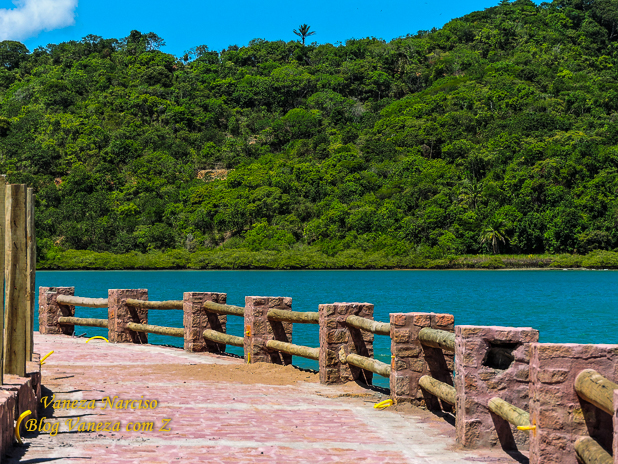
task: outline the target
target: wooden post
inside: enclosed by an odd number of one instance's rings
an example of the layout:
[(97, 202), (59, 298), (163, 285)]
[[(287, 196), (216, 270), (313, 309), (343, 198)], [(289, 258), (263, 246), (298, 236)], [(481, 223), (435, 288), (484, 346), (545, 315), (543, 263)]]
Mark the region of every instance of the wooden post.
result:
[(26, 373), (26, 331), (28, 314), (26, 294), (27, 290), (26, 241), (26, 186), (22, 184), (9, 184), (6, 189), (6, 234), (5, 238), (6, 270), (6, 301), (5, 324), (6, 336), (4, 346), (5, 357), (4, 372), (25, 377)]
[(34, 196), (32, 188), (27, 188), (27, 253), (27, 309), (28, 313), (26, 331), (26, 350), (28, 361), (32, 361), (33, 347), (33, 337), (34, 317), (35, 301), (36, 297), (35, 288), (36, 258), (35, 243), (34, 210)]
[(6, 176), (1, 174), (0, 179), (0, 385), (3, 385), (4, 361), (4, 306), (5, 260), (5, 198)]

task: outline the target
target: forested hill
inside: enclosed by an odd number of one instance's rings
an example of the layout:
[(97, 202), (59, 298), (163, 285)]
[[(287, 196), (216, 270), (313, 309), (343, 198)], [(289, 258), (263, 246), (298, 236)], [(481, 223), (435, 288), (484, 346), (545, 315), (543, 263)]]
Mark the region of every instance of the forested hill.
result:
[(236, 249), (256, 251), (310, 249), (332, 256), (350, 249), (396, 256), (419, 255), (437, 257), (467, 253), (578, 253), (618, 247), (618, 4), (616, 0), (566, 0), (538, 6), (527, 0), (516, 0), (451, 21), (440, 30), (426, 31), (387, 42), (374, 38), (352, 39), (341, 45), (256, 40), (218, 52), (199, 45), (180, 58), (159, 51), (164, 41), (153, 33), (132, 32), (125, 39), (105, 39), (95, 36), (29, 51), (20, 42), (0, 42), (0, 172), (8, 173), (8, 182), (32, 185), (37, 193), (37, 235), (40, 257), (64, 249), (125, 253), (129, 251)]

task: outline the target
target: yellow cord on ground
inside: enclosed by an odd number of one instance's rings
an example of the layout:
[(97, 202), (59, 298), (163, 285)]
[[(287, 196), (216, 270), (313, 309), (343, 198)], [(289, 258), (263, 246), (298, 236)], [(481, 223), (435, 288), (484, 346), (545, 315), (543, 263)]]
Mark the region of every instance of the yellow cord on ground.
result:
[(50, 352), (41, 359), (40, 364), (41, 365), (46, 364), (44, 363), (45, 359), (46, 359), (54, 353), (53, 349), (51, 352)]
[(532, 430), (536, 430), (536, 425), (532, 425), (528, 426), (517, 426), (518, 431), (519, 430), (526, 431)]
[(85, 342), (87, 343), (92, 340), (95, 339), (102, 339), (106, 341), (108, 344), (109, 342), (106, 337), (100, 336), (94, 336), (90, 338)]
[(25, 417), (31, 414), (31, 410), (27, 410), (20, 415), (16, 423), (14, 431), (14, 435), (16, 439), (19, 444), (23, 444), (20, 435), (19, 430), (21, 422)]
[(250, 353), (247, 353), (247, 364), (250, 364), (251, 358), (251, 357)]
[(381, 402), (374, 404), (374, 408), (379, 409), (384, 409), (393, 405), (393, 401), (392, 399), (388, 399)]

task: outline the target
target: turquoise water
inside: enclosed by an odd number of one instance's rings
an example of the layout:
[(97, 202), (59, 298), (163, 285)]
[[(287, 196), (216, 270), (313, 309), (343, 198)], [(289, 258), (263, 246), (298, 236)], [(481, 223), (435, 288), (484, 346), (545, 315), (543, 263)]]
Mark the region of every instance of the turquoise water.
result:
[[(374, 318), (388, 323), (390, 312), (442, 312), (454, 314), (456, 324), (532, 327), (540, 330), (540, 342), (605, 343), (618, 343), (618, 297), (614, 290), (618, 288), (618, 271), (553, 270), (549, 271), (38, 271), (36, 282), (37, 286), (75, 286), (75, 295), (87, 297), (107, 297), (107, 288), (148, 288), (150, 300), (181, 299), (184, 291), (206, 291), (227, 293), (227, 303), (244, 306), (245, 295), (293, 297), (293, 309), (297, 311), (317, 311), (319, 304), (338, 302), (369, 302), (375, 305)], [(149, 312), (149, 324), (182, 328), (182, 310)], [(318, 325), (295, 324), (293, 338), (294, 343), (318, 347)], [(375, 357), (390, 363), (390, 338), (383, 336), (375, 336)], [(77, 307), (76, 317), (107, 318), (107, 309)], [(150, 343), (182, 346), (182, 339), (149, 334)], [(228, 333), (241, 336), (243, 331), (241, 318), (228, 315)], [(91, 336), (108, 334), (104, 328), (76, 327), (76, 333)], [(317, 369), (317, 362), (296, 357), (293, 362), (299, 366)], [(242, 348), (228, 347), (230, 352), (242, 355)], [(385, 385), (386, 378), (375, 383)], [(39, 326), (37, 313), (35, 330)]]

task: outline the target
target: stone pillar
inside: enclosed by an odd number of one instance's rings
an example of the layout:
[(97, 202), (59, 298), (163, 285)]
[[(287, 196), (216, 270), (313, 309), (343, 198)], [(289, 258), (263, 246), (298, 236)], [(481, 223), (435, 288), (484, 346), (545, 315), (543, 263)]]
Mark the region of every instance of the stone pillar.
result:
[(579, 436), (590, 436), (608, 451), (612, 450), (613, 429), (612, 425), (613, 417), (578, 397), (574, 387), (575, 379), (583, 369), (593, 369), (613, 382), (618, 382), (618, 345), (542, 344), (536, 343), (531, 346), (530, 380), (530, 407), (531, 423), (537, 426), (535, 433), (530, 433), (530, 464), (577, 464), (574, 444)]
[[(41, 397), (41, 380), (42, 382), (41, 373), (40, 354), (34, 352), (32, 361), (27, 362), (27, 366), (26, 375), (31, 379), (31, 383), (37, 402)], [(32, 411), (34, 417), (38, 417), (36, 411)]]
[(613, 397), (614, 410), (613, 421), (613, 452), (614, 464), (618, 464), (618, 390), (614, 390)]
[(443, 403), (436, 397), (419, 387), (419, 379), (425, 375), (430, 375), (436, 379), (453, 386), (454, 354), (443, 350), (422, 345), (419, 339), (419, 332), (426, 327), (450, 332), (454, 332), (454, 316), (449, 314), (419, 313), (391, 313), (390, 317), (391, 331), (391, 349), (392, 357), (390, 382), (391, 398), (397, 402), (410, 402), (417, 406), (425, 406), (431, 410), (439, 410), (452, 411), (452, 406), (447, 403)]
[[(16, 418), (15, 415), (17, 399), (17, 395), (16, 392), (7, 390), (0, 390), (0, 432), (1, 436), (0, 443), (0, 456), (4, 457), (8, 451), (10, 451), (12, 447), (14, 438), (14, 426)], [(25, 421), (23, 421), (20, 430), (22, 434), (25, 429)]]
[(125, 343), (148, 344), (147, 333), (136, 332), (126, 329), (126, 324), (130, 322), (144, 324), (148, 324), (148, 310), (144, 308), (137, 308), (126, 305), (125, 301), (129, 298), (144, 300), (148, 300), (148, 291), (145, 289), (108, 289), (108, 338), (110, 343)]
[(367, 303), (336, 303), (319, 305), (319, 338), (320, 342), (319, 359), (319, 373), (320, 383), (327, 384), (339, 384), (357, 380), (371, 386), (373, 373), (348, 364), (343, 364), (340, 359), (339, 352), (343, 348), (346, 354), (353, 353), (372, 358), (373, 354), (373, 344), (374, 334), (351, 327), (346, 324), (347, 317), (353, 315), (373, 320), (374, 305)]
[(456, 345), (455, 349), (457, 402), (456, 415), (456, 432), (458, 444), (468, 448), (489, 447), (500, 445), (505, 449), (527, 448), (528, 444), (527, 434), (490, 412), (487, 405), (491, 398), (498, 397), (525, 411), (529, 411), (529, 380), (530, 346), (532, 342), (538, 341), (539, 332), (531, 328), (492, 327), (476, 326), (456, 326)]
[(208, 301), (220, 304), (226, 304), (227, 293), (199, 292), (185, 292), (183, 295), (183, 315), (184, 337), (184, 350), (191, 352), (202, 352), (223, 353), (226, 349), (226, 345), (213, 342), (209, 340), (205, 340), (202, 335), (205, 330), (209, 329), (224, 333), (226, 332), (226, 328), (227, 316), (207, 311), (202, 304)]
[(268, 309), (292, 310), (292, 299), (287, 297), (266, 297), (246, 296), (245, 301), (245, 311), (244, 322), (245, 326), (244, 347), (245, 358), (248, 363), (262, 362), (288, 365), (292, 363), (292, 355), (266, 349), (267, 340), (275, 340), (292, 343), (292, 336), (293, 324), (288, 322), (272, 321), (267, 318)]
[(61, 334), (72, 335), (74, 331), (74, 325), (62, 325), (58, 324), (58, 317), (75, 317), (75, 307), (73, 306), (58, 304), (56, 300), (59, 295), (74, 295), (75, 287), (39, 287), (39, 332), (42, 334)]

